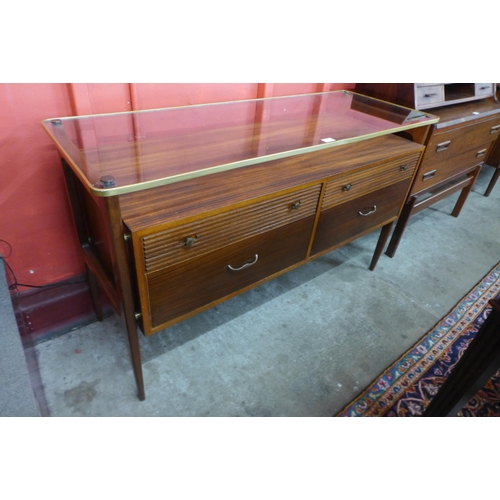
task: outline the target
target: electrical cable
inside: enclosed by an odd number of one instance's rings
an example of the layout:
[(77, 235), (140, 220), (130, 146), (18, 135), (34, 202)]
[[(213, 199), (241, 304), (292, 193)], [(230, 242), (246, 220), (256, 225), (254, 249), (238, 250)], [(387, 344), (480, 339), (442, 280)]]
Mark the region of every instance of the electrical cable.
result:
[[(82, 280), (70, 282), (58, 283), (53, 284), (39, 285), (27, 284), (19, 283), (15, 274), (11, 266), (1, 254), (0, 256), (0, 260), (2, 260), (12, 275), (14, 282), (9, 286), (9, 290), (15, 290), (19, 293), (18, 287), (24, 287), (40, 289), (55, 288), (63, 286), (85, 283), (87, 280)], [(3, 242), (8, 245), (10, 251), (8, 257), (12, 254), (12, 246), (6, 240), (0, 239), (0, 242)]]

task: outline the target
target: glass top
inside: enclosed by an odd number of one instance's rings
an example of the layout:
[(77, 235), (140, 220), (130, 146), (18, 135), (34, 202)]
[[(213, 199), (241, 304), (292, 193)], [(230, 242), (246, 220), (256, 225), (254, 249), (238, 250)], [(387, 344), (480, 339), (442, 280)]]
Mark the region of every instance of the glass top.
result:
[(60, 152), (87, 187), (97, 196), (108, 196), (126, 193), (196, 177), (340, 145), (435, 123), (440, 119), (435, 116), (347, 91), (330, 92), (138, 111), (49, 119), (41, 123), (55, 142)]

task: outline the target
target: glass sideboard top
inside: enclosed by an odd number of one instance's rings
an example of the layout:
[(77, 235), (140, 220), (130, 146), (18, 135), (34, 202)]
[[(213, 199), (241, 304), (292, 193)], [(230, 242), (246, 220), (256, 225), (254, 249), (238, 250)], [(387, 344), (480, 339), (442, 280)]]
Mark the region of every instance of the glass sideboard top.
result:
[(71, 167), (94, 195), (109, 196), (131, 192), (254, 164), (345, 144), (435, 123), (440, 119), (432, 115), (347, 91), (330, 92), (138, 111), (48, 119), (41, 122)]

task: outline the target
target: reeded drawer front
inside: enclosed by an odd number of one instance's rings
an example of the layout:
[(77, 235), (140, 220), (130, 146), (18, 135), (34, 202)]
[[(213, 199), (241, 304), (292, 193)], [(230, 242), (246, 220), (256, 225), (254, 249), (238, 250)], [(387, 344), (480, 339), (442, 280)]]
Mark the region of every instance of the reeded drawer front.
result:
[[(202, 257), (187, 261), (146, 275), (149, 298), (151, 330), (156, 330), (179, 317), (201, 308), (268, 277), (305, 259), (309, 243), (314, 220), (314, 215), (293, 223), (206, 254)], [(149, 330), (145, 321), (145, 335), (155, 332)]]
[(389, 221), (397, 216), (408, 187), (409, 180), (405, 180), (364, 196), (347, 202), (329, 209), (321, 213), (312, 249), (313, 255), (338, 245), (349, 239), (359, 236), (374, 227)]
[(471, 123), (470, 125), (451, 130), (441, 133), (435, 133), (432, 138), (427, 147), (423, 163), (438, 161), (450, 158), (456, 155), (475, 148), (488, 142), (493, 142), (499, 137), (500, 127), (500, 118), (496, 117), (493, 119), (479, 123)]
[(337, 176), (328, 182), (322, 204), (322, 209), (324, 210), (358, 197), (364, 195), (402, 180), (411, 178), (417, 165), (420, 156), (420, 152), (406, 157), (389, 161), (381, 165), (371, 167), (357, 173), (349, 173)]
[(221, 214), (151, 234), (142, 237), (142, 246), (146, 271), (151, 272), (163, 267), (198, 257), (214, 250), (244, 239), (316, 214), (321, 185), (319, 184), (311, 187), (276, 197), (272, 199), (226, 212)]

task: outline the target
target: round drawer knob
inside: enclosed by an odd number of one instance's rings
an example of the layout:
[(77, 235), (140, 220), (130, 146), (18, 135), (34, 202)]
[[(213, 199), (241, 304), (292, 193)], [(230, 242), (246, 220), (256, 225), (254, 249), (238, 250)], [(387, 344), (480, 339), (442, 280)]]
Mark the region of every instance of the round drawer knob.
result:
[(184, 243), (185, 246), (190, 247), (195, 243), (195, 238), (191, 237), (186, 237)]
[(405, 171), (408, 170), (408, 165), (402, 165), (400, 168), (401, 171)]
[(351, 184), (348, 184), (343, 186), (342, 191), (346, 192), (351, 190), (352, 186)]
[(291, 210), (299, 210), (300, 206), (301, 208), (301, 203), (299, 200), (298, 202), (292, 203), (291, 206)]

